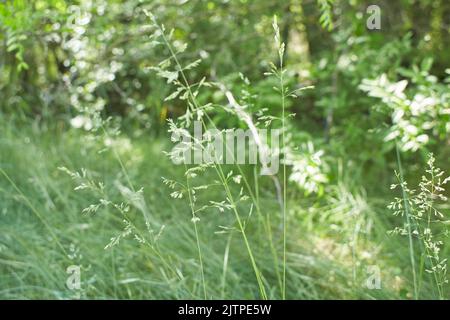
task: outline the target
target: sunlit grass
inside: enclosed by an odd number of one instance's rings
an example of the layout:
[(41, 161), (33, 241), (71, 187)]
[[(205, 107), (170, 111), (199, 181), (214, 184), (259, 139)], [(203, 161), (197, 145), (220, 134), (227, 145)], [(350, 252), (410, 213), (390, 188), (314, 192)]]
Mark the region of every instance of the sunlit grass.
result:
[[(73, 130), (55, 135), (55, 131), (43, 132), (26, 126), (19, 131), (13, 125), (3, 124), (2, 131), (0, 165), (11, 181), (2, 176), (0, 180), (1, 203), (0, 262), (0, 296), (4, 298), (43, 298), (58, 299), (73, 298), (73, 292), (66, 288), (66, 268), (72, 264), (80, 264), (82, 268), (82, 298), (160, 299), (165, 298), (204, 298), (203, 282), (200, 272), (196, 240), (187, 203), (174, 201), (169, 195), (170, 191), (161, 182), (161, 176), (183, 176), (183, 169), (160, 159), (162, 144), (153, 143), (151, 148), (147, 139), (129, 140), (131, 148), (121, 154), (132, 180), (144, 187), (144, 196), (152, 216), (152, 221), (166, 226), (158, 241), (159, 258), (154, 252), (131, 237), (122, 239), (120, 245), (104, 250), (111, 237), (118, 235), (123, 226), (120, 215), (109, 207), (92, 214), (81, 213), (96, 198), (88, 191), (74, 191), (75, 182), (57, 167), (88, 168), (91, 175), (104, 183), (111, 200), (121, 201), (121, 195), (114, 187), (114, 181), (126, 182), (111, 151), (97, 152), (103, 149), (103, 142), (90, 140), (89, 135), (80, 130)], [(407, 298), (413, 293), (409, 277), (400, 270), (408, 266), (408, 246), (402, 239), (391, 239), (386, 236), (386, 209), (375, 204), (363, 194), (356, 194), (342, 188), (337, 188), (334, 199), (323, 206), (309, 206), (300, 198), (289, 196), (286, 275), (289, 280), (286, 284), (287, 297), (300, 299), (339, 298)], [(220, 226), (227, 225), (232, 218), (229, 213), (210, 211), (200, 223), (198, 230), (205, 264), (204, 279), (208, 298), (259, 298), (258, 287), (242, 246), (242, 241), (236, 232), (222, 233)], [(277, 274), (269, 254), (270, 248), (260, 228), (252, 228), (250, 224), (246, 231), (254, 246), (254, 255), (265, 278), (268, 298), (279, 298)], [(367, 290), (364, 286), (367, 265), (378, 264), (382, 271), (382, 290)], [(270, 214), (279, 214), (279, 206), (272, 194), (262, 191), (260, 197), (261, 207)], [(138, 211), (132, 208), (128, 216), (135, 224), (145, 229), (145, 223)], [(356, 246), (349, 246), (355, 223), (363, 225)], [(422, 289), (422, 297), (432, 297), (431, 287), (425, 282)], [(277, 248), (282, 249), (280, 229), (274, 228)], [(79, 256), (74, 260), (68, 257), (72, 245), (77, 248)], [(211, 189), (210, 198), (220, 197), (220, 190)], [(134, 153), (140, 154), (139, 161), (132, 157)], [(164, 260), (169, 262), (171, 267), (164, 266)], [(39, 212), (42, 219), (38, 218), (34, 211)]]

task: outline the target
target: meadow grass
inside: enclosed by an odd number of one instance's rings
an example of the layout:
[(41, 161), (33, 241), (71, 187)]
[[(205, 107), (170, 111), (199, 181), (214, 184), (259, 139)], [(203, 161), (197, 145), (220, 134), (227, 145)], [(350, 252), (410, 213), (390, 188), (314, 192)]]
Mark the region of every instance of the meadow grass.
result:
[[(192, 224), (189, 204), (169, 197), (171, 190), (161, 182), (161, 177), (182, 178), (185, 168), (174, 165), (160, 155), (165, 146), (164, 140), (132, 139), (127, 133), (114, 138), (124, 147), (117, 149), (133, 183), (143, 187), (143, 193), (155, 234), (165, 227), (155, 242), (148, 245), (129, 236), (122, 237), (119, 244), (105, 249), (110, 240), (122, 232), (124, 227), (122, 214), (112, 206), (100, 207), (96, 213), (82, 213), (84, 208), (98, 201), (98, 196), (89, 190), (74, 191), (77, 182), (57, 168), (64, 167), (74, 171), (86, 168), (88, 178), (104, 183), (104, 191), (110, 201), (131, 203), (127, 218), (143, 233), (147, 232), (145, 221), (139, 209), (126, 199), (116, 186), (127, 182), (112, 150), (102, 151), (104, 142), (81, 130), (44, 129), (36, 123), (17, 125), (12, 121), (4, 121), (1, 126), (0, 185), (1, 202), (0, 247), (0, 297), (9, 299), (26, 298), (71, 299), (74, 293), (66, 288), (66, 268), (73, 264), (82, 265), (82, 298), (109, 299), (203, 299), (227, 298), (240, 299), (260, 298), (259, 289), (235, 222), (230, 211), (209, 210), (203, 213), (195, 231)], [(338, 186), (330, 192), (328, 200), (314, 204), (294, 191), (287, 194), (289, 231), (286, 235), (286, 297), (294, 299), (352, 298), (411, 298), (414, 284), (403, 270), (409, 269), (409, 248), (404, 238), (386, 236), (386, 232), (392, 225), (391, 217), (380, 199), (372, 199), (342, 178)], [(280, 298), (278, 272), (274, 267), (267, 238), (259, 224), (247, 224), (245, 230), (262, 274), (268, 298)], [(269, 185), (262, 180), (259, 193), (260, 206), (264, 215), (279, 216), (279, 205)], [(382, 289), (376, 290), (365, 289), (366, 265), (378, 264), (382, 272)], [(421, 287), (421, 298), (434, 298), (432, 279), (425, 278)], [(283, 238), (277, 224), (273, 224), (274, 243), (278, 252), (282, 252)], [(212, 187), (208, 192), (208, 199), (222, 198), (222, 189)], [(349, 245), (358, 225), (358, 241)], [(197, 257), (200, 246), (203, 260), (203, 270)], [(205, 174), (203, 183), (213, 180), (211, 174)]]

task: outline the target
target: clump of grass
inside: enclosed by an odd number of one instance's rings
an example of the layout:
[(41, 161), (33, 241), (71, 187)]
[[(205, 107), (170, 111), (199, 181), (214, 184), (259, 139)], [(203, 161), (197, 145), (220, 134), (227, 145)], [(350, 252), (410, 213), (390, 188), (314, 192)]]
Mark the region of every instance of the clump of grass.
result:
[[(239, 233), (242, 235), (259, 288), (261, 298), (267, 299), (266, 287), (270, 285), (258, 266), (252, 246), (246, 230), (249, 226), (253, 207), (257, 213), (257, 220), (252, 219), (253, 223), (261, 224), (267, 236), (280, 288), (280, 295), (282, 299), (286, 299), (287, 240), (287, 163), (283, 160), (282, 179), (282, 186), (275, 174), (269, 175), (275, 186), (276, 196), (281, 208), (281, 219), (282, 257), (280, 262), (273, 236), (272, 223), (280, 218), (273, 216), (262, 217), (258, 196), (259, 175), (254, 174), (256, 191), (251, 185), (241, 166), (235, 165), (238, 175), (229, 170), (227, 174), (219, 159), (215, 158), (212, 162), (198, 166), (189, 167), (185, 166), (186, 183), (165, 181), (171, 187), (179, 186), (182, 188), (171, 193), (174, 198), (181, 198), (186, 194), (190, 205), (195, 231), (202, 276), (204, 272), (204, 267), (201, 250), (201, 241), (198, 236), (197, 224), (200, 220), (199, 213), (217, 206), (223, 211), (228, 210), (233, 212)], [(196, 148), (205, 149), (203, 143), (189, 134), (189, 127), (193, 120), (201, 121), (202, 125), (205, 129), (211, 127), (218, 131), (216, 125), (208, 113), (223, 110), (234, 115), (252, 131), (254, 141), (260, 152), (267, 149), (258, 135), (256, 126), (251, 117), (236, 100), (231, 92), (220, 82), (208, 82), (205, 77), (199, 83), (191, 84), (188, 79), (187, 72), (197, 66), (201, 60), (184, 65), (180, 62), (179, 56), (184, 52), (186, 46), (175, 46), (172, 42), (172, 32), (168, 32), (163, 25), (160, 25), (152, 14), (145, 12), (151, 20), (155, 31), (153, 39), (156, 43), (161, 42), (169, 52), (169, 57), (153, 68), (157, 74), (165, 79), (177, 89), (165, 99), (170, 100), (177, 98), (186, 103), (186, 113), (176, 121), (169, 120), (169, 132), (189, 136), (194, 143), (184, 145), (188, 152)], [(286, 129), (286, 99), (295, 95), (296, 91), (289, 91), (285, 79), (287, 70), (284, 65), (285, 46), (282, 41), (276, 17), (274, 17), (273, 26), (275, 34), (275, 44), (277, 48), (279, 67), (272, 63), (270, 71), (266, 75), (275, 76), (280, 85), (274, 89), (279, 92), (281, 100), (281, 118), (266, 115), (258, 119), (281, 120), (282, 142), (281, 150), (275, 152), (286, 152), (287, 148)], [(217, 184), (223, 188), (226, 196), (222, 201), (209, 201), (209, 204), (197, 205), (197, 193), (210, 187), (209, 185), (199, 185), (193, 188), (189, 180), (208, 169), (215, 171), (219, 180)], [(228, 105), (213, 105), (209, 103), (201, 103), (198, 98), (199, 91), (209, 87), (216, 87), (223, 92), (228, 101)], [(243, 180), (242, 186), (238, 195), (234, 196), (228, 182)], [(251, 203), (247, 206), (248, 218), (244, 219), (242, 210), (239, 204), (248, 199)], [(170, 158), (175, 159), (180, 150), (169, 153)], [(203, 289), (206, 298), (206, 286), (203, 282)], [(282, 268), (280, 276), (279, 269), (280, 263)], [(263, 162), (262, 171), (266, 169)], [(223, 134), (226, 130), (218, 130)]]
[[(447, 259), (441, 257), (442, 246), (444, 245), (442, 238), (448, 236), (448, 223), (446, 223), (445, 216), (438, 208), (439, 202), (444, 202), (449, 201), (444, 194), (445, 190), (444, 187), (450, 180), (450, 176), (445, 178), (444, 171), (435, 166), (435, 159), (432, 153), (428, 155), (427, 167), (416, 189), (411, 189), (404, 180), (401, 162), (399, 156), (399, 172), (395, 172), (399, 183), (391, 185), (391, 189), (395, 189), (400, 188), (402, 192), (402, 197), (395, 198), (387, 208), (392, 209), (395, 216), (401, 216), (405, 217), (405, 222), (402, 226), (394, 228), (390, 233), (408, 236), (410, 243), (410, 249), (411, 265), (413, 272), (413, 279), (415, 298), (419, 299), (421, 275), (423, 270), (433, 277), (438, 294), (439, 299), (445, 299), (445, 287), (448, 283), (447, 274)], [(413, 242), (414, 238), (419, 241), (420, 253), (420, 259), (419, 274), (417, 271), (416, 259)]]

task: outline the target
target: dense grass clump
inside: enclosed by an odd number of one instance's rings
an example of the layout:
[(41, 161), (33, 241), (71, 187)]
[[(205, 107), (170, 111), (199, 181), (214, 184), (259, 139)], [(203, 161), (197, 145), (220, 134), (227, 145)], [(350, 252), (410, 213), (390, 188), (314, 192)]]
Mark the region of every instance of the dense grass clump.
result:
[[(162, 144), (149, 144), (148, 139), (131, 140), (124, 134), (116, 137), (112, 143), (121, 141), (118, 151), (131, 181), (143, 188), (136, 198), (126, 184), (126, 180), (113, 152), (105, 149), (105, 142), (79, 130), (42, 129), (35, 122), (17, 129), (15, 122), (3, 122), (0, 161), (2, 167), (1, 190), (2, 195), (0, 268), (1, 296), (8, 299), (25, 298), (73, 298), (73, 291), (66, 288), (67, 266), (81, 264), (82, 298), (164, 299), (204, 298), (204, 290), (207, 298), (259, 298), (259, 289), (232, 214), (227, 210), (208, 210), (201, 215), (197, 225), (199, 244), (202, 252), (203, 276), (198, 258), (198, 247), (188, 204), (170, 197), (171, 189), (162, 183), (161, 176), (175, 178), (184, 176), (182, 168), (161, 160)], [(349, 184), (344, 171), (338, 185), (330, 190), (327, 199), (315, 204), (293, 192), (288, 195), (288, 211), (289, 231), (287, 235), (286, 298), (310, 299), (331, 298), (409, 298), (413, 292), (413, 283), (405, 269), (409, 269), (408, 244), (401, 238), (388, 236), (386, 232), (391, 226), (392, 220), (383, 199), (370, 197), (361, 189), (357, 190)], [(247, 235), (263, 278), (268, 298), (280, 298), (279, 273), (270, 253), (271, 249), (255, 212), (245, 217)], [(282, 232), (280, 228), (279, 205), (271, 193), (262, 189), (259, 196), (263, 214), (274, 220), (272, 231), (277, 252), (282, 248)], [(367, 268), (372, 265), (379, 266), (381, 274), (381, 290), (368, 290), (365, 282), (368, 277)], [(422, 274), (420, 293), (422, 298), (434, 298), (433, 280)], [(207, 199), (221, 198), (221, 188), (210, 187)], [(78, 168), (89, 168), (72, 178), (64, 171), (77, 172)], [(201, 184), (212, 180), (205, 176)], [(144, 212), (149, 215), (147, 227)], [(101, 189), (101, 194), (95, 192), (94, 188)], [(97, 210), (89, 206), (99, 204)]]

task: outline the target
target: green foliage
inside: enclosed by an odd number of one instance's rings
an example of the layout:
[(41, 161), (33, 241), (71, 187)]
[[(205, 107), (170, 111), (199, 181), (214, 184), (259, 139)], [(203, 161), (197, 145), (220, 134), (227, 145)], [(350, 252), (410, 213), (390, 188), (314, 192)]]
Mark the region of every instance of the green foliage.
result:
[[(444, 172), (450, 172), (450, 106), (449, 29), (445, 22), (450, 9), (448, 0), (381, 1), (381, 30), (366, 29), (367, 7), (374, 3), (364, 0), (271, 1), (87, 0), (0, 1), (0, 220), (0, 298), (72, 298), (65, 284), (65, 267), (77, 258), (85, 275), (81, 298), (223, 299), (228, 298), (308, 299), (327, 298), (371, 299), (448, 298), (447, 267), (449, 210)], [(232, 128), (253, 129), (250, 139), (263, 147), (271, 146), (254, 133), (258, 129), (281, 129), (281, 146), (272, 152), (281, 159), (280, 172), (266, 176), (259, 175), (264, 166), (209, 163), (181, 166), (172, 163), (179, 155), (171, 150), (170, 134), (192, 138), (192, 121), (200, 121), (203, 129), (215, 129), (224, 134)], [(375, 266), (380, 269), (382, 289), (368, 289), (366, 271)], [(205, 148), (209, 136), (203, 142), (183, 145), (184, 149)], [(395, 191), (388, 188), (393, 183), (402, 194), (386, 208)], [(407, 238), (388, 236), (386, 231), (391, 229)]]

